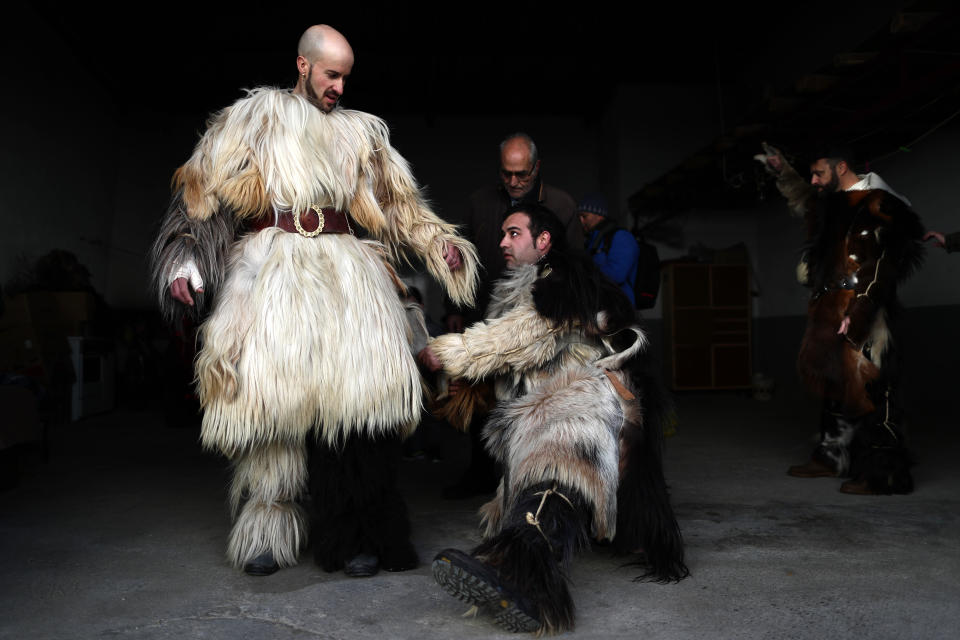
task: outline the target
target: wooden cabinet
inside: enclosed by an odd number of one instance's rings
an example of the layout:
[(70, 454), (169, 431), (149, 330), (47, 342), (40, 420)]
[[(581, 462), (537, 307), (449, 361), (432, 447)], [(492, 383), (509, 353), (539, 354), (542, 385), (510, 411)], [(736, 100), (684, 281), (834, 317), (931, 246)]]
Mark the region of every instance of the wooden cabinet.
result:
[(664, 359), (668, 384), (675, 390), (750, 388), (752, 373), (751, 334), (751, 309), (748, 265), (675, 263), (663, 266), (662, 273), (663, 316), (666, 353)]

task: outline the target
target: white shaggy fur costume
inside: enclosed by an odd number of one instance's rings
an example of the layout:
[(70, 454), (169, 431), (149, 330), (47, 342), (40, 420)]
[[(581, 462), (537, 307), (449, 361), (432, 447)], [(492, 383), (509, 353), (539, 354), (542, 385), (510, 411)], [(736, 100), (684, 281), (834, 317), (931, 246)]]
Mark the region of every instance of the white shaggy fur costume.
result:
[[(236, 520), (229, 542), (229, 557), (237, 567), (268, 550), (282, 567), (294, 564), (306, 536), (305, 517), (296, 501), (306, 487), (305, 438), (315, 429), (329, 447), (353, 437), (377, 439), (413, 430), (421, 412), (421, 380), (409, 344), (410, 331), (395, 276), (388, 262), (410, 251), (417, 255), (453, 298), (471, 305), (474, 295), (477, 263), (474, 248), (427, 207), (404, 159), (390, 146), (385, 122), (367, 113), (337, 109), (326, 114), (290, 91), (261, 88), (214, 116), (189, 161), (177, 171), (174, 182), (177, 192), (154, 249), (156, 284), (167, 316), (177, 311), (165, 292), (172, 272), (193, 259), (204, 281), (204, 293), (196, 295), (199, 309), (212, 294), (215, 305), (200, 330), (202, 347), (195, 363), (203, 415), (202, 444), (225, 454), (235, 464), (231, 500)], [(285, 211), (304, 212), (312, 206), (337, 208), (366, 230), (371, 239), (360, 240), (351, 233), (324, 233), (310, 238), (273, 227), (244, 234), (247, 223)], [(461, 250), (464, 268), (451, 273), (442, 255), (447, 244)]]

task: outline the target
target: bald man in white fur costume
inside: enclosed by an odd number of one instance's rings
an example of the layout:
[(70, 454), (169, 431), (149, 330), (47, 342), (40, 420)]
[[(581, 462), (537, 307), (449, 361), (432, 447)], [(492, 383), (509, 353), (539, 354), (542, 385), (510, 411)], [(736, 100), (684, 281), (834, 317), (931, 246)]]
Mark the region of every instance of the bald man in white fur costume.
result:
[[(399, 293), (403, 289), (390, 264), (412, 251), (455, 300), (472, 305), (476, 284), (476, 249), (428, 208), (405, 160), (390, 145), (387, 124), (370, 114), (336, 108), (354, 55), (344, 36), (326, 25), (308, 28), (300, 41), (297, 63), (300, 76), (294, 91), (259, 88), (214, 116), (190, 159), (175, 173), (173, 201), (154, 247), (154, 277), (165, 315), (170, 319), (188, 310), (203, 318), (195, 373), (203, 412), (202, 444), (227, 456), (234, 466), (230, 497), (235, 521), (227, 548), (231, 563), (252, 575), (266, 575), (294, 563), (307, 538), (307, 517), (300, 502), (308, 483), (308, 449), (315, 445), (309, 474), (315, 513), (315, 555), (323, 569), (359, 576), (417, 566), (405, 506), (396, 489), (395, 474), (400, 440), (415, 428), (421, 412), (421, 380), (410, 346), (411, 331)], [(357, 224), (370, 235), (364, 241), (353, 235)]]

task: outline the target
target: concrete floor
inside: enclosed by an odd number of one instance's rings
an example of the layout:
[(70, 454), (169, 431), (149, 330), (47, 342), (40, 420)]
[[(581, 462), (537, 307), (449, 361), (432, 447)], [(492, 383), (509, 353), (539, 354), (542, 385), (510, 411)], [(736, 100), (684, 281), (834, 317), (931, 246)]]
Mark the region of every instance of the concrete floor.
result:
[[(401, 481), (411, 507), (415, 541), (423, 562), (417, 570), (360, 580), (322, 572), (304, 552), (300, 565), (265, 578), (251, 578), (228, 567), (223, 554), (229, 524), (224, 504), (228, 473), (223, 459), (200, 452), (194, 428), (168, 428), (152, 412), (118, 411), (51, 430), (49, 461), (27, 458), (19, 486), (0, 494), (0, 638), (273, 639), (316, 638), (510, 638), (485, 618), (461, 619), (465, 606), (442, 592), (430, 576), (429, 559), (444, 546), (468, 548), (477, 542), (475, 511), (483, 499), (454, 502), (439, 499), (440, 488), (456, 478), (465, 453), (463, 437), (446, 434), (444, 462), (404, 462)], [(960, 627), (960, 468), (956, 462), (960, 435), (948, 419), (915, 413), (912, 430), (917, 491), (911, 496), (863, 497), (838, 494), (839, 479), (789, 479), (785, 467), (806, 458), (817, 417), (810, 404), (786, 397), (762, 403), (741, 395), (681, 395), (678, 433), (667, 440), (667, 473), (685, 540), (692, 577), (672, 585), (631, 582), (634, 572), (600, 548), (580, 555), (572, 569), (573, 593), (578, 609), (578, 628), (568, 635), (589, 638), (830, 638), (956, 638)]]

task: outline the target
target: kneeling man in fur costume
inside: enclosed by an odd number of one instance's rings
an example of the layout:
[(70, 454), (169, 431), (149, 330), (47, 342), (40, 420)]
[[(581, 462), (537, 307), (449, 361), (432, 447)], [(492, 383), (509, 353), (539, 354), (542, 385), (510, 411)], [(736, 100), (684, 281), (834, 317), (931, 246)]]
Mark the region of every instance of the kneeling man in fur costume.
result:
[(512, 631), (558, 632), (574, 626), (574, 609), (565, 574), (573, 554), (594, 539), (611, 540), (617, 552), (642, 552), (649, 567), (645, 576), (668, 582), (687, 576), (682, 539), (669, 499), (662, 471), (662, 396), (646, 392), (656, 386), (637, 374), (642, 367), (638, 357), (646, 345), (645, 335), (634, 323), (634, 309), (622, 292), (599, 272), (588, 257), (567, 251), (562, 224), (550, 211), (537, 204), (524, 204), (506, 212), (501, 245), (508, 267), (507, 276), (495, 284), (486, 320), (458, 333), (434, 339), (421, 357), (432, 368), (472, 380), (494, 375), (498, 404), (483, 430), (487, 448), (505, 470), (496, 497), (482, 508), (485, 541), (469, 554), (452, 548), (439, 552), (432, 566), (438, 583), (451, 594), (493, 614), (497, 623)]
[[(328, 572), (344, 568), (349, 575), (372, 575), (380, 567), (396, 571), (416, 566), (405, 506), (394, 485), (401, 438), (415, 427), (422, 409), (421, 379), (410, 345), (411, 329), (398, 291), (402, 288), (389, 262), (408, 249), (420, 257), (453, 298), (472, 304), (476, 277), (475, 249), (427, 207), (404, 159), (391, 147), (386, 123), (370, 114), (335, 108), (353, 63), (353, 52), (341, 33), (321, 24), (307, 30), (301, 39), (297, 61), (300, 77), (294, 91), (258, 88), (214, 116), (190, 159), (175, 173), (175, 195), (154, 248), (154, 277), (168, 318), (191, 308), (199, 318), (213, 297), (212, 309), (200, 329), (201, 348), (195, 364), (203, 414), (203, 446), (222, 452), (234, 466), (230, 497), (235, 519), (228, 546), (230, 562), (253, 575), (265, 575), (295, 563), (307, 536), (306, 516), (299, 502), (308, 486), (307, 444), (317, 443), (309, 474), (316, 516), (314, 543), (318, 563)], [(370, 239), (354, 236), (355, 224), (363, 227)]]
[(910, 493), (913, 489), (910, 461), (901, 426), (903, 413), (897, 393), (900, 355), (898, 328), (901, 312), (896, 293), (897, 286), (919, 267), (923, 256), (923, 226), (908, 202), (874, 173), (855, 174), (850, 151), (841, 148), (825, 149), (813, 155), (810, 183), (803, 180), (775, 148), (765, 146), (764, 154), (756, 156), (776, 178), (777, 187), (787, 199), (791, 212), (806, 219), (806, 249), (798, 270), (798, 280), (811, 289), (807, 325), (798, 357), (798, 370), (807, 388), (823, 399), (820, 441), (807, 462), (789, 467), (788, 474), (799, 478), (850, 477), (840, 487), (840, 492), (865, 495)]

